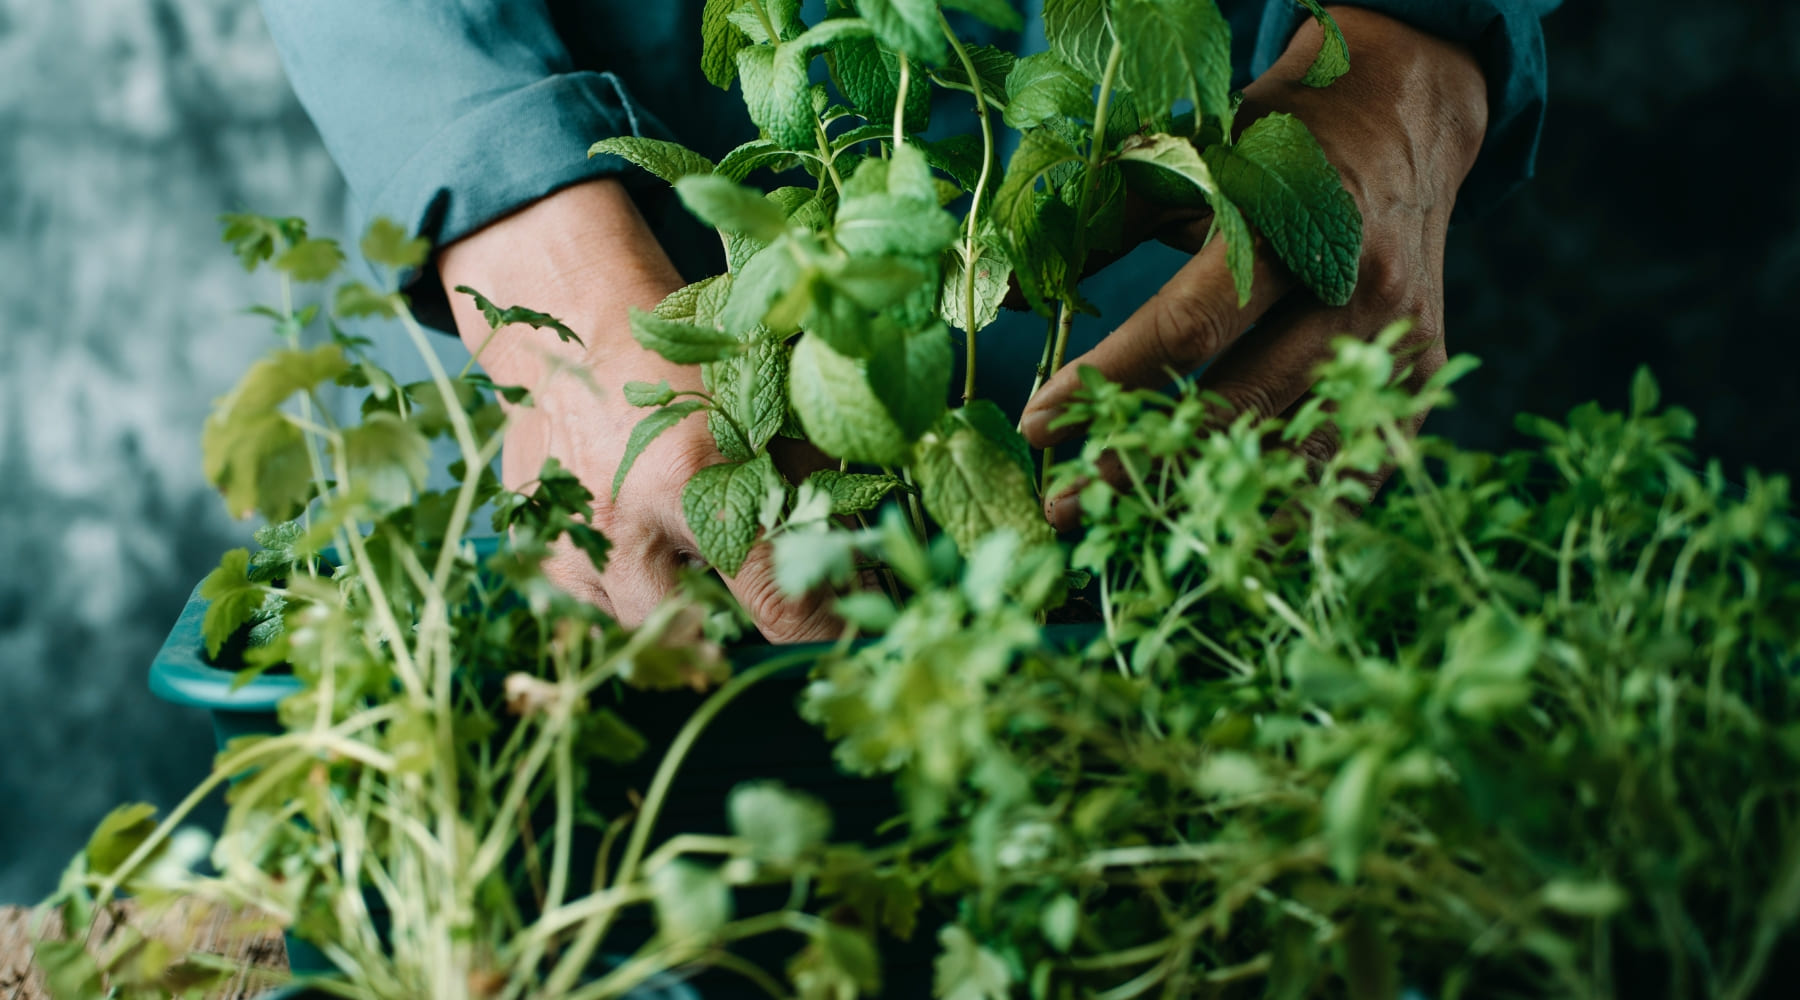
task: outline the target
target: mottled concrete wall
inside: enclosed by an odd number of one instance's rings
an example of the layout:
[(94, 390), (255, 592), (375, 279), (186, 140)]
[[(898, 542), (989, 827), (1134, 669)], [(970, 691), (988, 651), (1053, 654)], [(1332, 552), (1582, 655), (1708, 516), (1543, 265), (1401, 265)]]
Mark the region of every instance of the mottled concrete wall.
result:
[[(227, 521), (198, 475), (197, 434), (208, 403), (268, 342), (260, 327), (234, 312), (266, 291), (217, 247), (213, 216), (235, 207), (335, 220), (342, 197), (334, 173), (284, 84), (250, 0), (0, 0), (0, 902), (40, 896), (96, 818), (122, 799), (174, 800), (205, 764), (209, 744), (198, 716), (159, 705), (143, 691), (143, 669), (191, 585), (247, 529)], [(1704, 5), (1684, 0), (1571, 0), (1551, 26), (1552, 107), (1538, 183), (1488, 221), (1452, 234), (1449, 296), (1451, 349), (1481, 354), (1487, 365), (1464, 383), (1462, 408), (1434, 417), (1433, 428), (1477, 445), (1499, 444), (1518, 409), (1557, 413), (1588, 397), (1622, 402), (1630, 370), (1646, 359), (1660, 372), (1669, 398), (1695, 408), (1702, 420), (1701, 453), (1793, 472), (1798, 466), (1800, 376), (1790, 360), (1800, 257), (1800, 155), (1786, 133), (1800, 117), (1800, 11), (1787, 4)]]
[(40, 896), (97, 818), (113, 804), (138, 797), (171, 804), (204, 771), (211, 747), (202, 716), (155, 703), (144, 688), (144, 668), (193, 583), (247, 528), (229, 522), (199, 474), (198, 428), (209, 404), (270, 341), (262, 325), (238, 314), (267, 288), (245, 275), (218, 240), (215, 216), (238, 207), (335, 220), (342, 204), (337, 176), (285, 83), (254, 5), (243, 0), (0, 0), (0, 902)]

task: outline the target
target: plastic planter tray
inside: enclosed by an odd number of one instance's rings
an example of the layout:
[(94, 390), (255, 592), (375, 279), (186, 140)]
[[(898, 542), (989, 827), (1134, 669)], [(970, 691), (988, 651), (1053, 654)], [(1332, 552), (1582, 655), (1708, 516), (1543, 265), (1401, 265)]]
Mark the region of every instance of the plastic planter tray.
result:
[[(793, 708), (806, 682), (811, 661), (800, 655), (796, 663), (743, 692), (711, 723), (692, 747), (665, 802), (653, 840), (678, 832), (726, 833), (725, 799), (731, 788), (743, 780), (773, 778), (817, 796), (833, 809), (836, 838), (872, 840), (880, 824), (899, 812), (890, 781), (845, 775), (832, 763), (830, 746), (818, 729), (801, 720)], [(197, 585), (150, 668), (150, 691), (168, 702), (207, 710), (218, 747), (238, 736), (280, 732), (276, 706), (303, 686), (292, 676), (265, 673), (236, 687), (231, 662), (214, 663), (207, 657), (201, 627), (209, 602), (199, 596)], [(593, 783), (587, 798), (605, 815), (625, 806), (627, 790), (646, 788), (661, 758), (655, 748), (666, 746), (705, 696), (690, 692), (629, 692), (617, 710), (644, 734), (652, 749), (635, 763), (606, 772), (618, 780)], [(936, 930), (921, 913), (921, 924), (910, 943), (883, 952), (892, 997), (928, 996)], [(637, 1000), (713, 1000), (757, 994), (742, 991), (742, 981), (702, 973), (700, 994), (673, 980), (632, 995)], [(736, 671), (778, 656), (825, 652), (832, 643), (789, 646), (746, 646), (730, 654)], [(331, 966), (313, 947), (289, 936), (290, 967), (297, 973), (330, 971)], [(1047, 626), (1046, 639), (1057, 646), (1084, 643), (1098, 634), (1098, 625)], [(793, 950), (792, 940), (770, 940), (767, 953), (747, 942), (744, 955), (776, 968)], [(630, 919), (622, 919), (617, 931), (628, 939), (634, 935)], [(481, 539), (477, 551), (491, 552), (498, 543)], [(760, 908), (754, 899), (741, 899), (745, 913)], [(635, 934), (648, 935), (647, 917)], [(779, 897), (762, 903), (779, 906)]]

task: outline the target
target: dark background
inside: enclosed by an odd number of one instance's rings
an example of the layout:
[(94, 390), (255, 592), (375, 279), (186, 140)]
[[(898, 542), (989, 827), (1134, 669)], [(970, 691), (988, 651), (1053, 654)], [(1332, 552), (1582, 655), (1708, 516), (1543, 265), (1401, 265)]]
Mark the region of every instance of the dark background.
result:
[[(198, 430), (208, 405), (269, 342), (238, 310), (271, 294), (217, 247), (213, 216), (237, 208), (334, 220), (343, 200), (339, 182), (280, 75), (254, 7), (243, 0), (0, 0), (0, 903), (37, 899), (108, 807), (134, 798), (172, 804), (206, 768), (210, 743), (203, 716), (150, 700), (143, 671), (195, 580), (248, 530), (227, 520), (199, 476)], [(1486, 218), (1451, 233), (1447, 331), (1452, 351), (1478, 354), (1485, 365), (1462, 383), (1460, 407), (1434, 415), (1428, 429), (1483, 448), (1507, 444), (1515, 412), (1560, 413), (1589, 398), (1621, 406), (1632, 371), (1650, 363), (1670, 400), (1699, 415), (1698, 454), (1722, 459), (1735, 477), (1747, 462), (1771, 471), (1795, 471), (1800, 383), (1786, 346), (1800, 316), (1790, 297), (1800, 277), (1800, 153), (1790, 134), (1800, 122), (1800, 11), (1785, 3), (1701, 4), (1686, 0), (1572, 0), (1548, 22), (1552, 95), (1536, 182)]]

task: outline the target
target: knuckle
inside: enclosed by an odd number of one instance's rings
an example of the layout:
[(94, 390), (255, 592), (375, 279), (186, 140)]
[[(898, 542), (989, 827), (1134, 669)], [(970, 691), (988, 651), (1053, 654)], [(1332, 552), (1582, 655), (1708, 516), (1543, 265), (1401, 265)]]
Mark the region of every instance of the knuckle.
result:
[(1227, 401), (1228, 407), (1223, 416), (1228, 423), (1247, 411), (1259, 419), (1274, 416), (1278, 411), (1275, 395), (1265, 384), (1249, 381), (1232, 381), (1215, 386), (1214, 390)]
[(822, 637), (826, 634), (830, 621), (828, 606), (829, 595), (822, 593), (809, 594), (799, 598), (789, 598), (777, 585), (766, 554), (746, 564), (734, 581), (738, 598), (752, 617), (758, 628), (769, 641), (779, 643)]
[(1389, 311), (1402, 308), (1413, 299), (1418, 282), (1416, 270), (1405, 256), (1394, 247), (1378, 243), (1364, 254), (1360, 262), (1357, 280), (1357, 292), (1361, 298)]
[(1155, 295), (1156, 310), (1153, 316), (1151, 348), (1162, 366), (1184, 373), (1222, 348), (1231, 336), (1230, 321), (1223, 306), (1209, 296), (1163, 291)]

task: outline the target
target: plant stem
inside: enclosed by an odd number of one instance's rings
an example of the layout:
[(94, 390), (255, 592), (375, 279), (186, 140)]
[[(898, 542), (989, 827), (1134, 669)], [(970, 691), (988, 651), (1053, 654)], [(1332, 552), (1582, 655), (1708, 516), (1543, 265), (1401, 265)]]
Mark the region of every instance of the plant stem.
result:
[[(675, 737), (661, 762), (645, 797), (644, 807), (635, 821), (614, 884), (617, 889), (630, 885), (637, 876), (637, 871), (664, 800), (683, 761), (711, 720), (745, 690), (759, 681), (805, 658), (809, 654), (798, 653), (780, 656), (735, 676), (698, 708)], [(549, 996), (561, 996), (569, 993), (618, 911), (609, 908), (583, 927), (575, 942), (554, 969), (544, 988)]]
[(893, 144), (896, 149), (904, 144), (904, 131), (905, 109), (911, 80), (910, 65), (907, 56), (903, 53), (898, 53), (899, 67), (899, 75), (893, 125)]
[(981, 254), (977, 239), (979, 217), (995, 158), (995, 143), (985, 93), (971, 57), (952, 29), (946, 17), (940, 12), (940, 23), (944, 33), (969, 78), (974, 93), (976, 109), (983, 140), (983, 159), (966, 222), (964, 291), (966, 328), (966, 355), (963, 399), (966, 404), (975, 395), (977, 358), (976, 269)]

